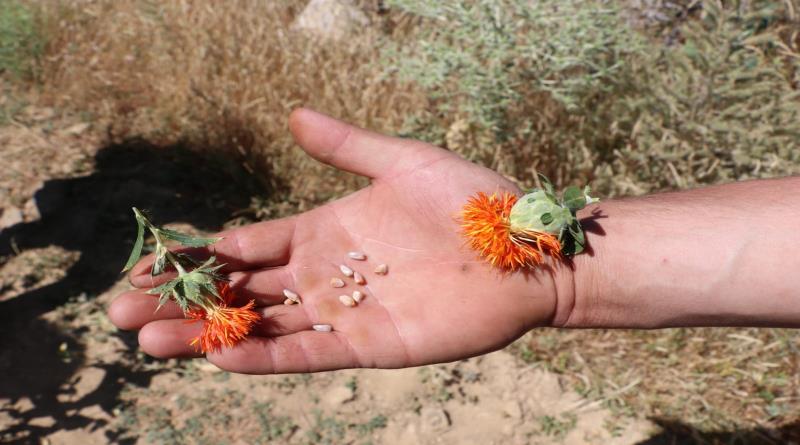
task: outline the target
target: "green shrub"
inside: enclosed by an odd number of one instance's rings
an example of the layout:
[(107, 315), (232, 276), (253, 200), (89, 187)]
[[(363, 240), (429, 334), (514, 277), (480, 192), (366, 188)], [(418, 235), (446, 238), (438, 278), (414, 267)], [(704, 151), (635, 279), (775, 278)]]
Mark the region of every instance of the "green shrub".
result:
[[(602, 194), (638, 194), (661, 189), (747, 178), (787, 174), (797, 170), (800, 133), (798, 86), (798, 50), (785, 31), (798, 25), (785, 2), (755, 2), (724, 7), (709, 0), (694, 17), (670, 23), (676, 42), (669, 47), (629, 25), (631, 12), (613, 2), (588, 1), (468, 0), (441, 3), (430, 0), (394, 0), (389, 4), (424, 21), (417, 42), (395, 44), (384, 51), (384, 61), (402, 77), (427, 90), (432, 109), (411, 119), (406, 134), (432, 140), (526, 183), (533, 177), (532, 170), (543, 171), (560, 183), (593, 181)], [(429, 128), (450, 127), (446, 133), (435, 133)]]
[[(472, 159), (502, 170), (516, 177), (531, 176), (527, 169), (534, 157), (544, 157), (551, 166), (566, 165), (588, 168), (584, 153), (564, 147), (578, 148), (573, 127), (594, 132), (583, 136), (588, 140), (596, 138), (606, 139), (607, 113), (598, 113), (594, 105), (626, 85), (625, 62), (628, 55), (642, 53), (644, 41), (632, 30), (621, 23), (617, 9), (598, 2), (545, 0), (533, 2), (525, 0), (435, 2), (430, 0), (394, 0), (388, 4), (427, 20), (417, 44), (392, 46), (383, 54), (386, 63), (399, 63), (396, 69), (401, 78), (413, 81), (427, 89), (437, 115), (447, 124), (458, 123), (443, 140), (433, 142), (443, 143)], [(442, 125), (430, 119), (416, 119), (423, 124)], [(425, 132), (413, 131), (409, 135), (425, 137)], [(512, 152), (502, 154), (512, 146), (521, 148)], [(509, 164), (526, 167), (515, 168)]]
[(32, 77), (36, 59), (40, 56), (43, 50), (43, 40), (38, 30), (35, 15), (31, 8), (15, 0), (0, 0), (0, 73), (6, 72), (16, 77)]
[(625, 123), (626, 132), (623, 145), (612, 162), (599, 167), (596, 174), (610, 185), (627, 183), (636, 186), (623, 192), (642, 193), (665, 188), (685, 187), (759, 177), (781, 176), (797, 172), (800, 159), (800, 93), (797, 89), (800, 70), (800, 54), (782, 37), (788, 14), (775, 2), (758, 2), (748, 11), (721, 7), (713, 2), (705, 2), (705, 12), (698, 19), (686, 23), (682, 28), (683, 44), (662, 51), (648, 62), (640, 78), (637, 94), (625, 97), (615, 104), (615, 112)]

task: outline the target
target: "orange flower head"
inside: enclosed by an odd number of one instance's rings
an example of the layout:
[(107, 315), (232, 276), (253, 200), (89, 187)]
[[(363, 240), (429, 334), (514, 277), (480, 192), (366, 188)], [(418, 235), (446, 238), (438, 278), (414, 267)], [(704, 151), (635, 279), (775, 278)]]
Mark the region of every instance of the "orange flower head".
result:
[(227, 283), (218, 287), (222, 302), (215, 303), (206, 309), (200, 307), (189, 310), (187, 314), (192, 321), (202, 320), (204, 323), (201, 335), (193, 339), (190, 343), (204, 353), (219, 350), (224, 346), (231, 347), (243, 339), (249, 334), (253, 327), (260, 319), (260, 315), (252, 310), (254, 306), (254, 299), (241, 307), (231, 307), (235, 296)]
[(542, 263), (544, 253), (560, 258), (560, 243), (557, 237), (547, 233), (530, 230), (518, 231), (512, 230), (509, 220), (511, 210), (517, 201), (517, 197), (512, 193), (504, 192), (499, 198), (496, 194), (488, 195), (480, 191), (476, 196), (470, 197), (461, 214), (463, 232), (467, 239), (469, 245), (494, 266), (509, 271), (524, 267), (533, 267)]

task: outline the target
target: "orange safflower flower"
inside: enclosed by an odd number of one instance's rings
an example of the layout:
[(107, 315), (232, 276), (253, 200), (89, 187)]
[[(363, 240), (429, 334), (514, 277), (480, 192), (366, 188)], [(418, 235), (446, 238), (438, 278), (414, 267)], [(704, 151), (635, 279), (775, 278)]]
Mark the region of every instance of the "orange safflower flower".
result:
[(260, 315), (252, 309), (254, 305), (254, 299), (241, 307), (231, 307), (235, 296), (227, 283), (219, 285), (219, 293), (222, 298), (222, 302), (215, 302), (208, 308), (197, 307), (186, 312), (190, 322), (203, 321), (204, 325), (201, 335), (191, 340), (190, 344), (203, 353), (220, 350), (222, 346), (231, 347), (243, 339), (249, 334), (253, 327), (260, 319)]
[(513, 194), (505, 192), (499, 198), (496, 194), (488, 195), (480, 191), (476, 196), (470, 197), (461, 214), (463, 234), (467, 237), (469, 245), (494, 266), (510, 271), (525, 267), (533, 267), (542, 263), (545, 252), (557, 258), (561, 258), (561, 245), (557, 237), (552, 234), (530, 230), (513, 230), (510, 224), (509, 217), (511, 210), (518, 198)]

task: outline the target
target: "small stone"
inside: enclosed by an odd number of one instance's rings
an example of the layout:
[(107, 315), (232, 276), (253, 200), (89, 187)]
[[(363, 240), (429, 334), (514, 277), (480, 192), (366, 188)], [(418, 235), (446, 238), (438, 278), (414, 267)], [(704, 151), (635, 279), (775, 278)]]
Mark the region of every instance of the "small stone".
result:
[(353, 277), (354, 273), (354, 272), (352, 269), (345, 265), (340, 265), (340, 271), (347, 277)]
[(361, 10), (353, 0), (310, 0), (291, 27), (322, 40), (329, 40), (336, 41), (351, 37), (361, 30), (365, 29), (370, 23), (369, 17)]
[(375, 268), (374, 272), (379, 275), (386, 275), (388, 272), (388, 266), (385, 264), (380, 264)]
[(357, 284), (362, 285), (366, 284), (366, 280), (365, 279), (359, 272), (354, 272), (354, 280)]
[(284, 300), (283, 304), (286, 305), (292, 305), (296, 304), (296, 301), (288, 298)]
[(352, 251), (348, 253), (349, 258), (354, 259), (352, 260), (362, 261), (366, 260), (366, 256), (364, 253)]
[(352, 299), (357, 303), (359, 303), (363, 300), (364, 296), (365, 295), (361, 292), (357, 290), (355, 291), (354, 291), (352, 295)]
[(340, 295), (339, 298), (340, 302), (344, 305), (348, 307), (352, 307), (356, 306), (356, 302), (351, 296), (347, 295)]
[(341, 288), (345, 286), (345, 282), (342, 279), (338, 278), (331, 278), (330, 283), (331, 286), (335, 288)]
[(319, 332), (331, 332), (332, 330), (332, 326), (328, 324), (316, 324), (312, 325), (313, 330)]
[(288, 289), (283, 289), (283, 293), (287, 299), (289, 299), (295, 302), (296, 303), (300, 303), (300, 296), (296, 293), (295, 292)]
[(425, 434), (437, 433), (441, 433), (449, 429), (451, 423), (449, 415), (444, 409), (436, 407), (423, 407), (420, 413), (422, 430)]

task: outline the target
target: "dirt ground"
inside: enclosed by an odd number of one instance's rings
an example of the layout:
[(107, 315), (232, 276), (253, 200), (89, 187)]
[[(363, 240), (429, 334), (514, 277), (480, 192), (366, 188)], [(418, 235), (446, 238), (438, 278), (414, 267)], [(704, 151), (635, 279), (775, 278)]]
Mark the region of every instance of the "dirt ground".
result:
[[(98, 130), (74, 117), (61, 117), (52, 109), (27, 108), (0, 127), (0, 206), (0, 257), (0, 376), (0, 442), (61, 444), (142, 443), (283, 443), (480, 444), (503, 443), (625, 444), (644, 443), (659, 430), (647, 420), (619, 416), (563, 387), (557, 375), (527, 364), (505, 351), (454, 363), (399, 370), (354, 370), (302, 375), (254, 377), (224, 373), (203, 360), (156, 361), (138, 352), (135, 333), (118, 332), (105, 317), (105, 306), (129, 285), (119, 273), (133, 235), (131, 205), (146, 207), (172, 226), (208, 231), (218, 230), (237, 208), (246, 207), (252, 187), (233, 167), (203, 158), (180, 147), (154, 147), (135, 140), (102, 147)], [(181, 173), (186, 161), (209, 166), (203, 175)], [(196, 200), (199, 191), (218, 193), (217, 199)]]

